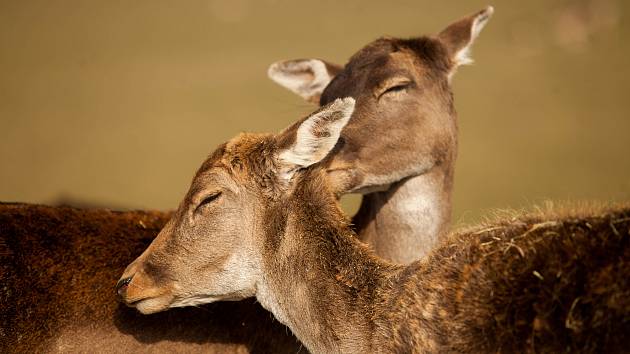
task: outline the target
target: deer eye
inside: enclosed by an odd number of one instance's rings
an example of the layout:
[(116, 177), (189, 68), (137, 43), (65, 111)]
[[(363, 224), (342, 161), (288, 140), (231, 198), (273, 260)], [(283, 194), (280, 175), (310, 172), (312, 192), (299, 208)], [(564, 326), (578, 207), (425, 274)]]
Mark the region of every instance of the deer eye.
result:
[(384, 90), (382, 90), (378, 96), (378, 100), (379, 99), (386, 95), (395, 94), (400, 93), (405, 91), (411, 86), (412, 82), (407, 80), (401, 80), (387, 86)]
[(402, 85), (397, 85), (389, 88), (384, 91), (381, 95), (383, 95), (389, 93), (396, 92), (404, 90), (408, 87), (408, 84), (400, 84)]
[(202, 199), (195, 209), (195, 213), (201, 211), (202, 208), (210, 204), (215, 201), (220, 197), (222, 193), (220, 192), (217, 192), (210, 194)]

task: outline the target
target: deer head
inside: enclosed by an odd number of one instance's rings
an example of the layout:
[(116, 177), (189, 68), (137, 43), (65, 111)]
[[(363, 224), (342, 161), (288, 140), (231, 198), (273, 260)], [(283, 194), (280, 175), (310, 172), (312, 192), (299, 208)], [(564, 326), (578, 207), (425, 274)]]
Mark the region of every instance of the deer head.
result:
[(456, 117), (450, 86), (451, 78), (459, 66), (472, 63), (470, 52), (473, 43), (493, 13), (492, 6), (453, 23), (436, 35), (409, 39), (381, 38), (367, 45), (356, 53), (344, 67), (317, 59), (288, 60), (272, 64), (267, 72), (271, 79), (307, 100), (325, 105), (340, 97), (354, 97), (357, 105), (353, 118), (343, 132), (337, 151), (327, 164), (335, 190), (340, 193), (351, 192), (366, 193), (387, 188), (389, 184), (410, 176), (422, 174), (437, 166), (443, 166), (446, 170), (444, 174), (449, 195), (452, 176), (452, 166), (456, 157), (457, 135)]
[[(285, 209), (282, 204), (292, 192), (301, 172), (325, 158), (337, 143), (340, 133), (352, 114), (356, 102), (351, 98), (336, 100), (277, 135), (265, 134), (243, 134), (220, 146), (202, 165), (196, 174), (189, 190), (171, 219), (143, 254), (128, 266), (117, 286), (119, 294), (124, 302), (144, 313), (152, 313), (172, 307), (196, 305), (221, 300), (236, 300), (257, 295), (264, 277), (263, 262), (265, 251), (274, 243), (278, 233), (268, 229), (279, 223), (270, 222), (270, 210)], [(331, 197), (330, 204), (336, 201)]]

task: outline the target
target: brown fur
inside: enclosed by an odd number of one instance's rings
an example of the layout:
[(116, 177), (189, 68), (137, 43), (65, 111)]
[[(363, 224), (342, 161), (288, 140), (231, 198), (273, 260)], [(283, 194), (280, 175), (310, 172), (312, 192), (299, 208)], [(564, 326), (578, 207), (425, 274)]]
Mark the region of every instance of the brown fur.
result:
[[(2, 294), (2, 324), (0, 335), (0, 349), (10, 348), (14, 352), (32, 352), (79, 351), (102, 352), (180, 351), (184, 352), (203, 351), (226, 352), (251, 351), (296, 352), (300, 345), (259, 306), (250, 302), (217, 304), (201, 309), (174, 310), (166, 314), (144, 317), (118, 305), (113, 291), (114, 279), (130, 261), (142, 251), (166, 221), (167, 215), (162, 213), (144, 212), (119, 213), (100, 210), (83, 210), (27, 205), (6, 205), (0, 207), (0, 248), (3, 283)], [(138, 227), (135, 220), (149, 217), (156, 217), (155, 222), (145, 224), (147, 228)], [(347, 71), (360, 74), (352, 59)], [(341, 69), (329, 64), (329, 75), (337, 74)], [(386, 243), (396, 245), (396, 238), (383, 238)], [(343, 90), (336, 88), (333, 94), (344, 95)], [(52, 253), (49, 244), (58, 244)], [(163, 323), (174, 323), (173, 327), (164, 327)], [(382, 71), (375, 74), (384, 75), (389, 74)], [(368, 56), (364, 50), (360, 57)], [(366, 80), (373, 81), (369, 75)]]
[[(271, 323), (270, 316), (257, 305), (251, 303), (210, 305), (211, 311), (188, 309), (145, 318), (117, 304), (113, 290), (114, 280), (127, 264), (143, 250), (167, 220), (166, 214), (149, 212), (120, 213), (98, 210), (84, 210), (26, 205), (3, 205), (0, 223), (0, 242), (7, 243), (10, 256), (2, 255), (3, 287), (2, 333), (0, 333), (0, 348), (11, 348), (13, 352), (47, 351), (73, 351), (118, 352), (159, 351), (255, 351), (294, 352), (300, 347), (281, 325)], [(160, 220), (142, 229), (133, 220), (154, 215)], [(239, 319), (246, 319), (249, 325), (246, 332), (240, 332)], [(49, 244), (61, 244), (55, 252), (45, 251)], [(175, 327), (163, 328), (164, 322), (177, 323)], [(81, 228), (87, 228), (93, 232), (88, 234)], [(48, 292), (49, 287), (54, 287), (54, 292)], [(116, 242), (108, 242), (112, 237)], [(261, 335), (251, 334), (260, 331)]]
[[(451, 67), (443, 45), (436, 39), (427, 36), (408, 40), (393, 38), (384, 38), (371, 43), (353, 56), (342, 72), (337, 75), (326, 89), (321, 98), (321, 104), (326, 104), (336, 98), (348, 95), (357, 98), (357, 108), (353, 119), (343, 132), (341, 148), (331, 157), (328, 169), (339, 175), (341, 170), (349, 176), (345, 186), (333, 188), (351, 190), (359, 186), (365, 187), (364, 177), (369, 176), (385, 176), (385, 183), (392, 183), (385, 191), (370, 193), (364, 196), (360, 209), (352, 220), (361, 239), (372, 245), (380, 256), (401, 263), (408, 263), (428, 253), (437, 241), (439, 236), (446, 232), (450, 219), (454, 169), (457, 152), (457, 123), (452, 93), (447, 78)], [(427, 220), (418, 216), (408, 217), (400, 210), (407, 201), (421, 192), (406, 178), (421, 175), (431, 181), (432, 188), (438, 195), (432, 207), (437, 217)], [(413, 77), (413, 87), (409, 89), (408, 96), (393, 105), (379, 105), (373, 94), (385, 78), (401, 75)]]
[(253, 301), (219, 303), (197, 308), (178, 309), (152, 316), (143, 316), (116, 301), (114, 289), (117, 278), (127, 264), (147, 246), (170, 217), (169, 213), (140, 211), (116, 212), (105, 210), (82, 210), (64, 207), (59, 208), (24, 204), (0, 204), (0, 353), (82, 352), (87, 353), (208, 352), (221, 353), (262, 352), (295, 353), (302, 347), (284, 326), (273, 320), (270, 314)]
[[(253, 239), (262, 258), (260, 288), (267, 288), (269, 293), (256, 295), (312, 352), (449, 352), (472, 353), (505, 352), (627, 352), (626, 337), (630, 326), (630, 206), (622, 206), (579, 214), (524, 216), (452, 235), (426, 259), (407, 266), (396, 266), (378, 258), (355, 238), (321, 167), (317, 165), (299, 172), (289, 187), (270, 188), (269, 182), (280, 184), (275, 178), (274, 138), (268, 135), (244, 135), (233, 140), (222, 156), (215, 155), (200, 174), (216, 174), (217, 165), (227, 166), (232, 178), (239, 186), (242, 201), (256, 205), (257, 217), (248, 216), (237, 229), (260, 223), (261, 227), (243, 237)], [(214, 207), (216, 211), (199, 218), (200, 223), (220, 223), (231, 201), (227, 199)], [(191, 240), (187, 245), (188, 267), (200, 261), (209, 250), (195, 248), (198, 241)], [(183, 249), (161, 254), (165, 261), (162, 266), (169, 267)], [(169, 231), (161, 234), (162, 242), (175, 244), (180, 235)], [(174, 279), (197, 268), (168, 268)], [(187, 235), (201, 241), (210, 235), (196, 233), (193, 228)], [(212, 233), (218, 243), (222, 235)]]
[[(325, 163), (336, 193), (341, 194), (358, 191), (370, 191), (364, 197), (359, 211), (353, 220), (360, 238), (373, 246), (378, 254), (393, 261), (407, 263), (427, 253), (437, 241), (439, 235), (445, 232), (450, 221), (452, 188), (457, 147), (457, 126), (452, 94), (448, 81), (451, 65), (445, 48), (437, 38), (422, 37), (411, 39), (382, 38), (369, 44), (357, 52), (324, 90), (319, 103), (324, 105), (342, 97), (354, 97), (357, 102), (357, 107), (336, 148)], [(419, 175), (431, 184), (435, 201), (431, 207), (436, 216), (425, 218), (407, 216), (401, 208), (417, 195), (425, 192), (408, 179)], [(412, 83), (402, 92), (391, 93), (390, 97), (379, 97), (392, 78), (407, 77)], [(288, 131), (295, 131), (301, 122), (297, 122)], [(289, 145), (295, 136), (287, 135)]]
[[(417, 289), (429, 291), (405, 295), (401, 301), (404, 307), (419, 303), (426, 315), (418, 324), (428, 326), (433, 333), (430, 340), (452, 352), (627, 352), (626, 341), (623, 334), (630, 330), (630, 246), (630, 206), (621, 207), (574, 213), (549, 212), (523, 216), (454, 235), (431, 255), (424, 265), (420, 263), (408, 282), (415, 282)], [(394, 331), (394, 336), (404, 349), (408, 329), (400, 328)]]
[[(345, 66), (341, 67), (323, 61), (328, 73), (317, 80), (313, 60), (291, 60), (272, 64), (269, 74), (272, 79), (302, 96), (311, 95), (308, 100), (318, 99), (321, 106), (343, 97), (353, 97), (357, 103), (355, 113), (344, 131), (335, 151), (325, 163), (335, 192), (339, 194), (359, 192), (364, 194), (360, 209), (353, 219), (353, 223), (360, 238), (373, 247), (378, 255), (395, 262), (407, 264), (427, 254), (448, 229), (451, 212), (451, 198), (457, 147), (457, 119), (449, 80), (458, 66), (458, 52), (471, 45), (474, 40), (473, 27), (481, 21), (485, 23), (492, 14), (492, 7), (455, 22), (437, 35), (406, 39), (386, 37), (368, 44), (353, 55)], [(320, 83), (333, 77), (325, 89)], [(318, 85), (309, 87), (309, 81)], [(314, 87), (322, 87), (324, 91), (319, 91)], [(296, 129), (299, 122), (290, 129)]]
[[(331, 158), (328, 169), (336, 171), (343, 170), (350, 176), (343, 186), (334, 185), (334, 189), (347, 190), (370, 187), (364, 180), (368, 176), (380, 176), (386, 180), (385, 184), (395, 182), (402, 176), (407, 177), (413, 171), (424, 170), (429, 166), (446, 164), (450, 170), (455, 160), (457, 127), (452, 95), (447, 79), (450, 67), (445, 48), (438, 40), (428, 37), (411, 39), (383, 38), (369, 44), (354, 55), (343, 69), (326, 88), (319, 103), (324, 105), (340, 97), (354, 97), (357, 101), (357, 108), (351, 121), (342, 133), (342, 144)], [(375, 101), (375, 96), (386, 79), (402, 74), (413, 79), (408, 97), (403, 97), (394, 106)], [(395, 177), (387, 177), (392, 173), (400, 175)], [(444, 192), (450, 196), (450, 188)], [(336, 178), (333, 183), (338, 183)]]

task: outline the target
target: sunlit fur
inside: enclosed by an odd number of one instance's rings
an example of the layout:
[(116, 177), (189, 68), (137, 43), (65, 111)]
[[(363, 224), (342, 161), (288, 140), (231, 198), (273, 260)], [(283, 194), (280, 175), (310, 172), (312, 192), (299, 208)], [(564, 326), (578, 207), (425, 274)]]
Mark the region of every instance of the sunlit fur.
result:
[(172, 215), (166, 212), (138, 211), (117, 212), (103, 209), (82, 209), (25, 204), (0, 203), (0, 297), (2, 303), (11, 306), (0, 306), (0, 353), (93, 353), (103, 354), (136, 353), (305, 353), (304, 349), (287, 328), (276, 320), (255, 301), (223, 302), (196, 308), (180, 308), (149, 316), (145, 316), (117, 301), (114, 288), (117, 279), (131, 260), (144, 251)]
[[(202, 166), (190, 190), (203, 194), (204, 189), (236, 189), (233, 196), (224, 199), (200, 215), (196, 223), (213, 227), (205, 228), (189, 225), (174, 232), (163, 233), (153, 243), (166, 245), (160, 255), (164, 261), (153, 272), (143, 272), (143, 258), (132, 270), (146, 283), (160, 284), (166, 289), (177, 289), (176, 297), (185, 293), (192, 297), (210, 295), (196, 285), (186, 288), (178, 279), (192, 278), (219, 293), (224, 285), (234, 295), (234, 284), (219, 277), (221, 267), (205, 269), (209, 254), (225, 259), (236, 253), (247, 256), (254, 266), (247, 276), (255, 286), (242, 289), (243, 297), (253, 290), (257, 300), (292, 331), (312, 353), (359, 352), (447, 352), (470, 353), (507, 352), (623, 352), (627, 350), (625, 337), (630, 329), (630, 210), (627, 206), (589, 210), (584, 213), (526, 215), (450, 236), (425, 259), (406, 266), (394, 265), (375, 256), (372, 250), (357, 240), (338, 204), (324, 168), (318, 164), (298, 170), (287, 185), (278, 174), (283, 137), (266, 134), (242, 134), (218, 149)], [(227, 172), (226, 179), (216, 179), (196, 189), (198, 176), (222, 175)], [(193, 206), (185, 201), (172, 219), (177, 223)], [(144, 257), (151, 260), (153, 244)], [(186, 246), (177, 241), (187, 234)], [(229, 229), (219, 227), (222, 222), (228, 222)]]
[[(81, 210), (30, 205), (0, 205), (0, 253), (6, 285), (0, 289), (10, 305), (0, 310), (4, 336), (0, 338), (0, 351), (33, 352), (83, 352), (116, 353), (123, 347), (130, 352), (255, 352), (296, 353), (301, 347), (284, 327), (252, 301), (242, 302), (218, 303), (199, 309), (179, 309), (152, 316), (140, 316), (123, 306), (119, 308), (112, 289), (116, 279), (132, 259), (141, 253), (167, 220), (163, 213), (156, 222), (147, 222), (151, 212), (112, 213), (106, 210)], [(339, 172), (332, 172), (328, 175), (341, 175), (339, 186), (353, 174), (377, 177), (385, 171), (396, 171), (395, 179), (417, 172), (419, 164), (409, 158), (422, 157), (421, 166), (432, 166), (434, 157), (445, 156), (444, 151), (453, 151), (456, 144), (431, 130), (409, 123), (406, 119), (423, 119), (424, 115), (413, 110), (398, 110), (419, 101), (434, 112), (437, 103), (453, 108), (449, 92), (442, 89), (445, 76), (432, 61), (441, 57), (439, 47), (418, 46), (433, 51), (407, 50), (401, 39), (385, 38), (369, 44), (356, 53), (345, 68), (322, 61), (336, 84), (329, 88), (326, 100), (349, 96), (358, 97), (357, 110), (348, 124), (357, 134), (345, 134), (346, 147), (329, 155)], [(423, 232), (432, 228), (412, 228), (419, 219), (406, 217), (415, 212), (405, 201), (418, 190), (425, 190), (439, 180), (449, 181), (451, 160), (440, 159), (443, 171), (407, 178), (381, 193), (370, 193), (362, 204), (362, 212), (354, 221), (363, 238), (392, 259), (401, 255), (386, 249), (407, 253), (400, 260), (417, 258), (434, 246), (438, 233), (429, 236)], [(426, 76), (418, 92), (431, 93), (409, 95), (413, 101), (403, 99), (407, 94), (380, 101), (390, 108), (375, 115), (374, 93), (387, 87), (398, 69), (407, 69), (419, 78)], [(443, 231), (450, 215), (450, 188), (447, 183), (434, 189), (437, 227)], [(444, 148), (432, 150), (419, 149), (415, 142), (440, 141)], [(366, 123), (388, 133), (372, 136), (362, 134)], [(351, 179), (352, 184), (366, 179), (369, 183), (389, 183), (391, 175), (384, 178)], [(397, 144), (397, 155), (378, 154), (387, 144)], [(441, 122), (444, 131), (450, 129), (448, 122), (455, 119), (453, 109)], [(350, 145), (363, 152), (355, 155), (345, 153)], [(379, 64), (380, 59), (395, 54), (385, 66)], [(371, 235), (382, 235), (379, 243), (370, 241)], [(406, 129), (390, 130), (393, 121)], [(356, 168), (348, 175), (344, 162)], [(374, 88), (361, 82), (376, 82), (380, 87)], [(419, 42), (436, 42), (420, 36)], [(337, 76), (342, 70), (353, 75)], [(287, 137), (287, 144), (292, 143), (294, 137)], [(4, 252), (3, 241), (10, 251)], [(426, 155), (428, 150), (440, 153)], [(408, 169), (410, 161), (415, 169)], [(363, 65), (375, 60), (374, 65)]]
[[(277, 62), (269, 68), (270, 79), (304, 97), (301, 87), (317, 87), (320, 91), (308, 90), (308, 99), (324, 105), (338, 98), (350, 96), (356, 99), (357, 107), (331, 157), (324, 161), (336, 194), (359, 193), (364, 195), (359, 211), (353, 220), (359, 238), (372, 246), (378, 255), (398, 263), (406, 264), (423, 257), (431, 250), (448, 229), (451, 212), (451, 198), (457, 149), (457, 119), (450, 86), (451, 77), (462, 62), (463, 53), (468, 53), (474, 41), (494, 11), (490, 7), (454, 22), (435, 36), (425, 36), (408, 39), (387, 37), (376, 40), (357, 51), (343, 67), (318, 59), (300, 59)], [(327, 79), (327, 85), (320, 84)]]
[[(295, 140), (291, 147), (280, 153), (278, 157), (282, 162), (290, 167), (285, 170), (284, 178), (289, 180), (296, 167), (299, 168), (304, 168), (320, 161), (331, 151), (337, 142), (342, 129), (348, 122), (354, 110), (355, 102), (353, 98), (347, 98), (333, 102), (329, 109), (323, 110), (314, 114), (301, 124), (297, 130)], [(330, 116), (333, 114), (339, 115), (337, 116)]]

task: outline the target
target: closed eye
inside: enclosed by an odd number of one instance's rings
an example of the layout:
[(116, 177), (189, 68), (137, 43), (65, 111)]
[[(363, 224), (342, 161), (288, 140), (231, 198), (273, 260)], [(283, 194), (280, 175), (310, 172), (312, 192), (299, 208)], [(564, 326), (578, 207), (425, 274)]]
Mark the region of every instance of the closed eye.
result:
[(384, 90), (378, 95), (378, 99), (382, 98), (383, 96), (391, 94), (395, 94), (403, 92), (409, 88), (413, 82), (409, 81), (405, 80), (406, 81), (397, 80), (398, 82), (388, 87)]
[(381, 95), (388, 94), (386, 93), (396, 92), (404, 90), (408, 87), (409, 84), (400, 84), (402, 85), (397, 85), (389, 88), (384, 91)]
[(195, 209), (195, 213), (200, 211), (202, 207), (206, 206), (217, 200), (221, 195), (223, 193), (219, 192), (217, 192), (204, 197)]

